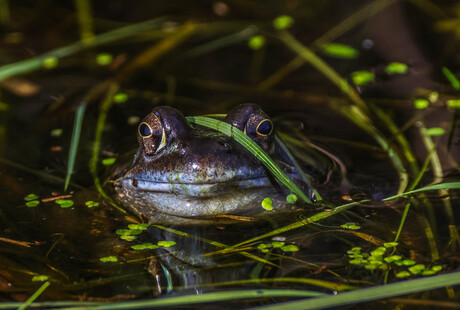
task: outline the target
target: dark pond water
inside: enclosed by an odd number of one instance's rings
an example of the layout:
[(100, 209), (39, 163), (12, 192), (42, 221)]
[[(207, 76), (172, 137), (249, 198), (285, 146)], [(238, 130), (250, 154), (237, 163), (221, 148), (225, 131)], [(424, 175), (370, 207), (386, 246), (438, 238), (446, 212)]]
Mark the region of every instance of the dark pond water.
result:
[[(458, 45), (454, 24), (460, 19), (457, 3), (446, 1), (440, 6), (428, 1), (233, 1), (170, 2), (144, 1), (94, 1), (89, 25), (78, 19), (74, 1), (15, 1), (0, 9), (2, 28), (1, 65), (7, 65), (27, 59), (39, 60), (0, 69), (2, 91), (0, 107), (0, 301), (25, 301), (46, 281), (52, 284), (41, 294), (39, 301), (94, 301), (113, 302), (237, 290), (284, 290), (335, 294), (353, 289), (419, 278), (459, 269), (459, 179), (460, 139), (458, 86), (446, 77), (447, 68), (455, 75), (459, 68)], [(232, 218), (230, 222), (212, 225), (155, 225), (126, 237), (121, 230), (143, 221), (134, 214), (120, 212), (95, 189), (95, 174), (104, 182), (112, 168), (103, 164), (103, 159), (116, 158), (115, 166), (129, 159), (137, 145), (137, 123), (157, 105), (170, 105), (186, 115), (225, 114), (240, 103), (254, 102), (271, 116), (278, 134), (311, 177), (323, 200), (309, 206), (298, 202), (291, 213), (256, 221), (248, 217)], [(76, 110), (86, 103), (74, 173), (68, 190), (64, 187)], [(245, 308), (292, 300), (278, 296), (225, 301), (213, 300), (209, 308)], [(431, 306), (458, 306), (459, 291), (455, 287), (425, 292)], [(378, 308), (413, 307), (422, 295), (373, 302)], [(388, 197), (436, 183), (456, 183), (453, 190), (432, 190), (384, 201)], [(328, 43), (342, 43), (354, 48), (354, 56), (333, 57), (322, 49)], [(275, 30), (271, 22), (281, 14), (292, 16), (294, 22), (288, 30)], [(364, 85), (353, 85), (353, 71), (370, 71), (374, 78)], [(136, 26), (125, 35), (106, 40), (97, 35), (130, 25)], [(96, 36), (75, 47), (85, 23)], [(407, 69), (390, 75), (387, 65), (395, 61)], [(249, 48), (248, 43), (255, 37), (260, 35), (266, 42), (259, 48)], [(160, 245), (154, 249), (131, 249), (138, 244)], [(105, 65), (96, 63), (106, 52), (112, 59)], [(320, 57), (309, 60), (302, 44)], [(56, 203), (59, 198), (75, 203), (67, 208)], [(91, 173), (92, 154), (97, 154), (97, 168)], [(160, 17), (145, 27), (138, 23)], [(100, 129), (100, 146), (94, 143)], [(9, 68), (18, 74), (3, 75)], [(100, 203), (89, 208), (88, 201)], [(109, 257), (117, 262), (101, 262)], [(353, 207), (339, 207), (355, 202)]]

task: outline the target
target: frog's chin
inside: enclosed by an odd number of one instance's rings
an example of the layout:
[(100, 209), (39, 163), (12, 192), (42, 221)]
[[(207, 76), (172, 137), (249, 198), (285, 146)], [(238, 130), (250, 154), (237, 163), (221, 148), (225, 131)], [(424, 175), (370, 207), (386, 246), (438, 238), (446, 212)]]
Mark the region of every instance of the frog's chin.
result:
[[(210, 190), (208, 189), (221, 184), (186, 184), (174, 185), (182, 187), (183, 193), (152, 190), (152, 187), (148, 187), (149, 190), (139, 190), (139, 182), (138, 187), (135, 191), (128, 190), (122, 187), (114, 187), (118, 194), (118, 198), (122, 204), (138, 215), (146, 218), (152, 223), (162, 223), (160, 215), (165, 215), (191, 219), (215, 218), (221, 215), (231, 215), (254, 216), (267, 211), (262, 207), (262, 201), (266, 198), (272, 199), (273, 214), (280, 210), (284, 210), (288, 207), (285, 201), (285, 195), (280, 188), (275, 187), (271, 184), (264, 187), (265, 183), (256, 182), (257, 186), (246, 180), (246, 185), (250, 183), (251, 187), (234, 186)], [(155, 189), (159, 186), (157, 182)]]

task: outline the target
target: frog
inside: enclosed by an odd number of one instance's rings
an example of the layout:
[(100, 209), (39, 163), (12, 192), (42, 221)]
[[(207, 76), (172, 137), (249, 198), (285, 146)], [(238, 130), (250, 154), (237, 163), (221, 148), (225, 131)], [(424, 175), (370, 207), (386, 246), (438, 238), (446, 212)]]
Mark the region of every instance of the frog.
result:
[[(158, 223), (202, 223), (216, 223), (234, 216), (261, 218), (288, 211), (294, 207), (286, 202), (286, 197), (289, 193), (256, 157), (234, 139), (218, 131), (188, 122), (181, 112), (169, 106), (157, 106), (140, 121), (137, 130), (137, 138), (139, 146), (130, 165), (117, 170), (111, 177), (115, 199), (120, 204), (151, 224)], [(270, 117), (257, 105), (246, 103), (235, 107), (222, 120), (240, 130), (258, 144), (300, 189), (311, 196), (311, 191), (308, 185), (302, 180), (288, 156), (275, 138), (274, 124)], [(263, 209), (262, 201), (268, 197), (272, 202), (272, 210)]]

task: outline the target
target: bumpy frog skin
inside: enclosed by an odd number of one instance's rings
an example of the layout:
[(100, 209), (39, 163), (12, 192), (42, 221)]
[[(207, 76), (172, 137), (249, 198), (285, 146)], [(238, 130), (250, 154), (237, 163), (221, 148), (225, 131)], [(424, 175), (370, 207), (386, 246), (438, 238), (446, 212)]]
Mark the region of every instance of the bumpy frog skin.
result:
[[(214, 222), (217, 216), (224, 214), (254, 216), (273, 213), (288, 208), (285, 202), (286, 192), (255, 157), (234, 140), (216, 131), (196, 125), (189, 124), (180, 112), (170, 107), (158, 106), (139, 123), (138, 132), (139, 149), (130, 168), (117, 173), (113, 182), (118, 202), (153, 223), (169, 221), (174, 217), (179, 223), (184, 219), (199, 219)], [(243, 131), (264, 149), (287, 174), (293, 176), (293, 168), (274, 141), (273, 125), (269, 118), (256, 104), (244, 104), (237, 107), (228, 114), (225, 121)], [(272, 198), (274, 210), (265, 212), (260, 202), (266, 197)]]

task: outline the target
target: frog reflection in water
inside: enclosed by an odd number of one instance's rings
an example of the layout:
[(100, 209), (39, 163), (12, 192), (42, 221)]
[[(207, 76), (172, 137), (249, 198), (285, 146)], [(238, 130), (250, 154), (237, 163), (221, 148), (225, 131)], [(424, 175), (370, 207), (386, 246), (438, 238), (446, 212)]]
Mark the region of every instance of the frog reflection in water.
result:
[[(216, 217), (223, 214), (263, 217), (278, 211), (285, 211), (292, 207), (285, 203), (285, 198), (288, 192), (280, 186), (258, 159), (233, 139), (217, 131), (189, 123), (180, 112), (170, 107), (162, 106), (156, 108), (142, 120), (138, 128), (138, 141), (140, 145), (130, 168), (117, 173), (115, 177), (114, 185), (118, 201), (142, 217), (147, 218), (150, 223), (159, 222), (183, 223), (199, 219), (201, 223), (216, 223)], [(299, 181), (292, 164), (274, 139), (273, 124), (269, 117), (255, 104), (244, 104), (237, 107), (228, 114), (224, 121), (238, 128), (255, 141), (305, 192), (309, 189)], [(265, 211), (260, 204), (266, 196), (273, 200), (273, 211)]]

